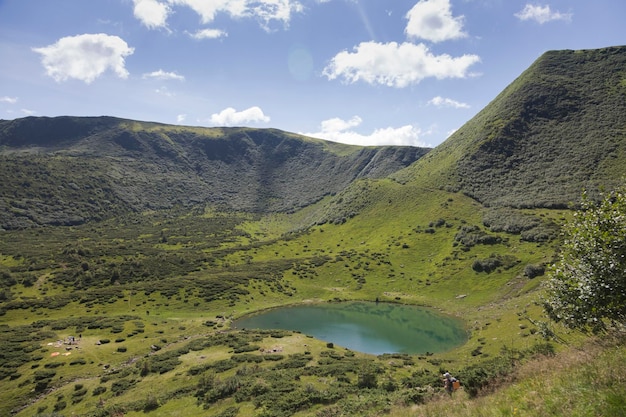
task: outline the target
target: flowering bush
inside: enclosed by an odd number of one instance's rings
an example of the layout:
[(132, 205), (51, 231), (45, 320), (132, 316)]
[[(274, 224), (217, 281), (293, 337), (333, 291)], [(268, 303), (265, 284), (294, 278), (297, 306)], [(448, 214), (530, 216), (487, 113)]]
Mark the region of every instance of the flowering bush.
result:
[(583, 193), (582, 208), (565, 227), (565, 240), (557, 261), (550, 270), (547, 285), (548, 294), (545, 303), (545, 309), (551, 319), (564, 323), (567, 327), (596, 333), (606, 331), (608, 327), (613, 327), (625, 324), (626, 314), (626, 186), (605, 195), (599, 203), (594, 203)]

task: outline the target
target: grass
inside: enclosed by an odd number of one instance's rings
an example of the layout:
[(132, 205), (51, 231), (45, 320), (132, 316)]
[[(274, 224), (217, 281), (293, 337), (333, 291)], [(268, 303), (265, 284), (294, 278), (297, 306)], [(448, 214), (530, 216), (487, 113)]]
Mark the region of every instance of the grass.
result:
[[(11, 286), (13, 300), (4, 304), (0, 323), (15, 344), (5, 346), (5, 353), (31, 346), (31, 352), (7, 362), (0, 411), (22, 417), (53, 412), (103, 416), (122, 410), (128, 415), (234, 415), (297, 415), (301, 416), (398, 414), (426, 412), (437, 415), (440, 370), (445, 369), (465, 376), (492, 363), (508, 364), (502, 352), (530, 352), (542, 339), (535, 323), (544, 320), (539, 301), (541, 277), (529, 279), (523, 275), (525, 265), (549, 263), (557, 241), (527, 241), (519, 234), (484, 226), (485, 215), (489, 212), (464, 195), (385, 180), (366, 184), (371, 193), (355, 218), (302, 229), (303, 220), (313, 212), (326, 210), (329, 199), (294, 215), (232, 215), (216, 211), (157, 211), (84, 226), (9, 233), (13, 245), (1, 245), (2, 266), (18, 283), (35, 282)], [(417, 355), (400, 360), (348, 352), (337, 345), (330, 353), (325, 343), (297, 333), (286, 332), (278, 338), (229, 330), (230, 320), (265, 308), (305, 302), (325, 302), (333, 300), (375, 300), (429, 306), (465, 321), (469, 341), (459, 348), (423, 357)], [(66, 352), (47, 343), (81, 334), (80, 347), (67, 356), (51, 356), (53, 351)], [(498, 256), (515, 261), (487, 273), (472, 269), (474, 261)], [(489, 244), (472, 241), (458, 244), (458, 232), (469, 226), (494, 240)], [(559, 222), (568, 213), (548, 210), (525, 210), (525, 215), (545, 221)], [(506, 365), (507, 384), (531, 383), (532, 377)], [(456, 395), (452, 400), (467, 409), (479, 407), (484, 397), (472, 398)], [(377, 388), (365, 390), (357, 388), (364, 372), (374, 376)], [(260, 350), (279, 346), (281, 351), (275, 361), (266, 360)], [(584, 339), (577, 335), (558, 334), (575, 347)], [(535, 360), (525, 355), (520, 364), (530, 367)], [(571, 351), (566, 345), (555, 345), (561, 355)], [(123, 271), (111, 286), (110, 276), (116, 271)], [(229, 391), (235, 382), (241, 390)], [(91, 279), (88, 288), (79, 284)]]
[[(311, 371), (332, 373), (322, 378), (310, 375), (291, 385), (295, 402), (322, 392), (324, 378), (331, 383), (334, 407), (343, 410), (384, 410), (382, 391), (374, 391), (360, 403), (353, 390), (358, 380), (358, 368), (367, 364), (381, 368), (380, 384), (387, 379), (402, 387), (388, 398), (408, 396), (408, 384), (417, 369), (436, 376), (441, 366), (460, 369), (498, 355), (503, 346), (524, 349), (541, 340), (519, 325), (530, 326), (526, 316), (539, 319), (542, 312), (534, 305), (536, 284), (520, 276), (525, 262), (541, 262), (551, 245), (520, 241), (517, 235), (494, 233), (505, 238), (496, 245), (478, 245), (462, 250), (452, 244), (459, 227), (467, 223), (483, 228), (480, 207), (467, 197), (442, 191), (429, 192), (429, 199), (420, 198), (421, 189), (384, 180), (369, 203), (360, 210), (359, 219), (297, 231), (303, 215), (233, 216), (213, 211), (192, 213), (173, 211), (168, 216), (153, 212), (96, 225), (16, 233), (13, 246), (1, 247), (5, 266), (18, 281), (32, 274), (32, 265), (42, 265), (36, 271), (37, 285), (16, 285), (14, 304), (4, 304), (5, 312), (0, 321), (14, 328), (29, 325), (35, 316), (46, 336), (25, 326), (32, 342), (40, 345), (26, 362), (13, 370), (14, 388), (4, 391), (4, 412), (34, 402), (16, 415), (33, 417), (38, 411), (67, 410), (82, 416), (94, 409), (111, 411), (120, 406), (130, 413), (143, 413), (144, 405), (156, 403), (166, 414), (178, 404), (189, 404), (201, 376), (187, 374), (197, 364), (225, 364), (238, 354), (232, 346), (220, 345), (187, 351), (187, 344), (217, 336), (227, 329), (231, 319), (266, 308), (302, 302), (357, 299), (390, 301), (430, 306), (465, 320), (471, 335), (466, 346), (419, 360), (411, 367), (390, 366), (386, 359), (356, 354), (357, 363), (344, 375), (325, 355), (325, 343), (298, 334), (252, 343), (264, 347), (281, 344), (283, 359), (309, 350)], [(512, 254), (521, 261), (514, 267), (489, 274), (472, 271), (472, 261), (495, 253)], [(46, 344), (81, 333), (80, 349), (67, 356), (50, 357), (54, 349)], [(57, 361), (62, 361), (44, 389), (46, 395), (35, 400), (32, 394), (36, 373)], [(114, 285), (76, 290), (76, 278), (98, 280), (119, 269), (124, 271)], [(233, 411), (228, 407), (240, 407), (240, 415), (256, 414), (249, 401), (236, 402), (230, 397), (210, 406), (213, 413)], [(26, 307), (35, 300), (66, 296), (71, 288), (74, 295), (57, 308)], [(266, 382), (293, 371), (276, 369), (268, 361), (258, 370)], [(217, 374), (222, 384), (252, 365), (237, 361), (235, 367)], [(395, 214), (382, 224), (379, 220), (391, 202), (401, 200)], [(320, 412), (329, 406), (315, 403), (298, 412), (303, 415)], [(91, 328), (90, 319), (105, 317), (110, 321)], [(144, 365), (166, 371), (140, 375)], [(76, 396), (73, 390), (79, 380), (87, 394)], [(25, 246), (34, 233), (40, 247)], [(74, 243), (68, 244), (63, 234), (73, 235)], [(324, 200), (308, 211), (323, 209)], [(168, 388), (154, 392), (155, 383)], [(190, 407), (187, 416), (199, 408)]]
[[(605, 68), (624, 62), (623, 47), (547, 54), (450, 139), (424, 157), (425, 150), (352, 147), (311, 140), (275, 130), (185, 128), (104, 118), (34, 118), (2, 122), (3, 173), (0, 256), (0, 415), (27, 417), (56, 414), (95, 417), (123, 415), (320, 417), (340, 415), (381, 416), (624, 415), (624, 339), (608, 343), (553, 327), (559, 339), (546, 346), (542, 333), (545, 319), (541, 306), (543, 276), (526, 277), (527, 266), (536, 272), (551, 262), (559, 244), (559, 229), (584, 187), (610, 186), (624, 175), (623, 116), (624, 75)], [(268, 308), (296, 303), (378, 299), (382, 301), (427, 306), (463, 320), (469, 333), (466, 345), (431, 355), (364, 355), (293, 332), (267, 333), (229, 329), (232, 319)], [(450, 398), (441, 392), (440, 375), (445, 369), (461, 377), (466, 388)], [(67, 139), (65, 152), (31, 155), (25, 145), (48, 146)], [(79, 348), (55, 342), (80, 334)], [(33, 143), (11, 143), (24, 135)], [(366, 172), (356, 167), (375, 159)], [(87, 128), (91, 142), (82, 142)]]
[(539, 357), (518, 367), (515, 373), (501, 380), (478, 398), (470, 399), (463, 390), (457, 392), (450, 398), (446, 395), (440, 396), (435, 400), (423, 405), (397, 409), (390, 413), (390, 417), (432, 417), (453, 414), (461, 417), (532, 416), (622, 416), (626, 415), (623, 399), (626, 394), (626, 389), (623, 371), (626, 360), (626, 348), (621, 340), (614, 340), (610, 342), (595, 340), (563, 351), (553, 357)]

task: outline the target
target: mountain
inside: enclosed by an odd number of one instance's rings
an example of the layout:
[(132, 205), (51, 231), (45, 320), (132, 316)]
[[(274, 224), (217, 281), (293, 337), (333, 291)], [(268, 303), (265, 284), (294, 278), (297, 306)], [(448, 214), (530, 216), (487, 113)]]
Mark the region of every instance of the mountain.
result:
[(10, 121), (0, 121), (0, 151), (2, 176), (5, 180), (0, 190), (0, 228), (11, 229), (43, 225), (74, 225), (126, 212), (168, 208), (178, 205), (210, 204), (221, 208), (253, 212), (289, 212), (316, 202), (325, 196), (337, 193), (358, 178), (381, 178), (409, 165), (428, 152), (427, 148), (403, 147), (359, 147), (327, 142), (273, 129), (225, 128), (193, 128), (141, 122), (105, 117), (29, 117)]
[(626, 46), (589, 50), (567, 50), (546, 52), (480, 112), (431, 153), (399, 176), (404, 181), (412, 179), (430, 186), (462, 192), (487, 206), (564, 208), (578, 200), (584, 188), (593, 192), (602, 187), (610, 189), (622, 182), (626, 173)]
[[(488, 207), (524, 207), (565, 208), (577, 201), (583, 189), (614, 188), (626, 173), (626, 46), (588, 50), (546, 52), (477, 115), (434, 150), (410, 147), (358, 147), (323, 141), (273, 129), (183, 127), (105, 117), (32, 117), (0, 122), (0, 172), (5, 180), (0, 190), (0, 228), (12, 229), (44, 225), (73, 225), (134, 211), (206, 204), (217, 207), (257, 213), (292, 212), (349, 188), (350, 183), (362, 178), (383, 178), (389, 176), (402, 182), (412, 181), (425, 187), (459, 191)], [(337, 206), (336, 211), (351, 212), (352, 208)]]
[[(139, 415), (220, 416), (440, 415), (429, 407), (461, 405), (466, 416), (524, 411), (540, 415), (614, 415), (624, 404), (626, 394), (605, 381), (625, 372), (626, 343), (603, 335), (601, 344), (549, 322), (541, 307), (546, 272), (561, 244), (560, 230), (585, 187), (592, 192), (622, 184), (626, 168), (626, 47), (613, 47), (586, 51), (555, 51), (544, 54), (477, 115), (436, 149), (347, 146), (270, 129), (184, 127), (103, 117), (24, 118), (0, 123), (0, 298), (0, 415), (27, 416), (56, 414), (83, 416)], [(270, 308), (309, 303), (324, 304), (350, 300), (365, 300), (423, 306), (461, 321), (468, 337), (462, 346), (416, 355), (400, 354), (366, 355), (298, 332), (231, 328), (234, 319)], [(441, 375), (445, 368), (462, 381), (463, 391), (442, 402)], [(559, 381), (558, 385), (537, 396), (537, 381)], [(591, 394), (573, 399), (571, 392)]]

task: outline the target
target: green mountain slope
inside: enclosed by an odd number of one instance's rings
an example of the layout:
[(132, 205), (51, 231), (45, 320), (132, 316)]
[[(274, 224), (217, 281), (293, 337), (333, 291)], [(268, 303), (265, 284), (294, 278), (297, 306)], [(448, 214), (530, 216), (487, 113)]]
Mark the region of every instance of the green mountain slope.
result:
[(433, 152), (399, 176), (404, 182), (412, 178), (429, 186), (460, 191), (487, 206), (532, 207), (565, 207), (578, 199), (584, 187), (594, 192), (600, 187), (612, 188), (626, 175), (626, 47), (612, 47), (594, 50), (554, 51), (545, 53), (488, 105)]
[[(623, 389), (605, 383), (607, 374), (578, 371), (579, 363), (623, 375), (624, 341), (586, 345), (586, 336), (546, 323), (540, 302), (543, 274), (559, 246), (559, 227), (571, 214), (568, 204), (577, 200), (583, 187), (613, 186), (624, 176), (625, 47), (588, 51), (561, 51), (546, 53), (483, 110), (443, 144), (432, 150), (394, 147), (366, 148), (330, 143), (272, 129), (210, 129), (174, 126), (109, 118), (29, 118), (0, 122), (0, 220), (0, 414), (27, 417), (47, 415), (104, 416), (321, 416), (438, 415), (450, 412), (452, 403), (463, 409), (463, 415), (533, 415), (558, 411), (563, 415), (596, 408), (609, 414), (626, 401)], [(468, 342), (449, 351), (414, 355), (366, 355), (294, 332), (230, 329), (231, 320), (269, 308), (294, 304), (376, 299), (385, 302), (426, 306), (464, 321)], [(441, 391), (440, 375), (445, 369), (459, 377), (465, 386), (450, 399)], [(544, 372), (569, 358), (578, 358), (576, 364)], [(544, 375), (561, 383), (538, 388)], [(78, 346), (62, 343), (78, 335)], [(562, 386), (586, 395), (571, 396)]]
[(408, 147), (365, 147), (342, 145), (309, 138), (273, 129), (248, 129), (244, 128), (216, 129), (191, 128), (130, 121), (107, 117), (95, 118), (29, 118), (0, 122), (0, 152), (2, 176), (5, 180), (0, 190), (0, 227), (10, 229), (41, 225), (74, 225), (131, 211), (209, 204), (222, 208), (254, 212), (287, 212), (312, 204), (325, 196), (339, 192), (356, 178), (380, 178), (409, 165), (426, 153), (428, 149)]

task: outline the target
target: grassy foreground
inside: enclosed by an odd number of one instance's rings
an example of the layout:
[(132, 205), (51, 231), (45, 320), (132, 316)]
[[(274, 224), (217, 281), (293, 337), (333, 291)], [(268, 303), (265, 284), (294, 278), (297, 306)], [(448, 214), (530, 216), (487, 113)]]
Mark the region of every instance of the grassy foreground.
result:
[(389, 414), (390, 417), (428, 417), (452, 415), (463, 417), (538, 416), (561, 416), (566, 417), (581, 416), (613, 416), (617, 417), (626, 415), (626, 379), (624, 372), (626, 361), (626, 348), (624, 344), (624, 335), (610, 340), (592, 340), (581, 346), (569, 348), (552, 357), (540, 357), (521, 366), (512, 374), (500, 381), (477, 398), (471, 399), (462, 390), (458, 391), (451, 398), (444, 394), (426, 404), (407, 408), (401, 407), (393, 409)]
[[(239, 416), (442, 415), (453, 406), (457, 415), (501, 415), (506, 412), (545, 415), (571, 390), (602, 389), (583, 378), (592, 375), (579, 366), (610, 366), (620, 375), (624, 369), (624, 349), (590, 344), (576, 350), (585, 341), (581, 335), (558, 332), (564, 343), (546, 343), (539, 300), (542, 277), (526, 273), (550, 262), (557, 241), (547, 237), (569, 213), (563, 211), (531, 210), (510, 214), (486, 209), (461, 194), (415, 188), (384, 180), (362, 182), (357, 193), (340, 196), (359, 217), (300, 229), (312, 211), (332, 210), (326, 201), (295, 214), (260, 217), (238, 213), (174, 210), (167, 212), (150, 212), (83, 226), (4, 233), (0, 254), (5, 289), (0, 320), (3, 359), (0, 398), (0, 415), (32, 416)], [(466, 345), (433, 355), (366, 355), (292, 332), (230, 330), (230, 320), (265, 308), (307, 302), (375, 300), (426, 306), (463, 319), (469, 336)], [(448, 369), (463, 380), (465, 389), (450, 399), (441, 395), (440, 374)], [(570, 409), (575, 416), (579, 407), (610, 407), (575, 397)], [(620, 388), (606, 387), (606, 404), (625, 398)], [(576, 385), (566, 390), (554, 381), (565, 379)], [(576, 355), (584, 351), (588, 360), (576, 362)], [(71, 335), (78, 339), (77, 344), (64, 344)], [(529, 234), (510, 231), (523, 226)], [(499, 392), (483, 396), (495, 386)], [(505, 219), (509, 228), (497, 225)]]

